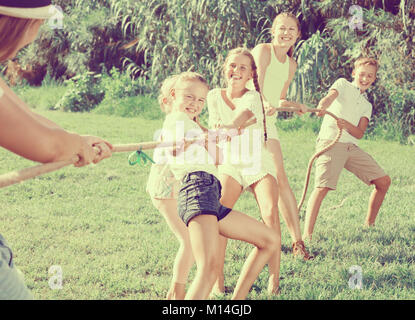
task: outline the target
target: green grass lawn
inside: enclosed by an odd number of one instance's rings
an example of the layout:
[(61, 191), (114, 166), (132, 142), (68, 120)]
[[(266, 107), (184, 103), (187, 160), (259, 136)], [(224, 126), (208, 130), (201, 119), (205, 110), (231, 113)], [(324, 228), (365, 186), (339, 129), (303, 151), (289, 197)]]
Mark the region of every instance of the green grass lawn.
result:
[[(129, 166), (127, 159), (128, 153), (118, 153), (98, 164), (80, 168), (69, 167), (20, 184), (0, 189), (0, 230), (14, 250), (16, 264), (25, 274), (27, 284), (37, 299), (163, 299), (169, 287), (173, 263), (178, 243), (161, 216), (153, 207), (145, 189), (146, 182), (150, 167)], [(415, 202), (415, 148), (392, 142), (361, 140), (361, 147), (372, 155), (391, 176), (392, 185), (377, 219), (376, 227), (369, 229), (363, 228), (370, 188), (345, 170), (342, 174), (337, 191), (329, 193), (322, 206), (310, 249), (316, 256), (315, 260), (307, 262), (295, 260), (290, 252), (290, 238), (284, 222), (282, 228), (283, 253), (281, 263), (281, 294), (273, 299), (415, 299)], [(153, 132), (161, 126), (162, 120), (149, 120), (89, 114), (76, 114), (43, 110), (39, 112), (67, 129), (80, 133), (97, 135), (107, 139), (114, 144), (129, 143), (153, 140)], [(296, 131), (280, 131), (286, 170), (293, 190), (298, 201), (301, 195), (308, 160), (314, 151), (315, 134), (310, 130), (303, 129)], [(233, 290), (243, 263), (252, 246), (236, 241), (229, 241), (225, 269), (225, 285)], [(33, 163), (1, 149), (0, 174), (33, 165)], [(248, 299), (268, 299), (266, 292), (268, 272), (265, 267), (253, 287)], [(246, 192), (238, 202), (236, 208), (259, 219), (260, 215), (252, 195)], [(349, 270), (353, 265), (362, 267), (363, 285), (362, 290), (349, 288)], [(53, 275), (48, 272), (51, 266), (58, 266), (62, 269), (63, 284), (61, 289), (51, 290), (49, 282)]]

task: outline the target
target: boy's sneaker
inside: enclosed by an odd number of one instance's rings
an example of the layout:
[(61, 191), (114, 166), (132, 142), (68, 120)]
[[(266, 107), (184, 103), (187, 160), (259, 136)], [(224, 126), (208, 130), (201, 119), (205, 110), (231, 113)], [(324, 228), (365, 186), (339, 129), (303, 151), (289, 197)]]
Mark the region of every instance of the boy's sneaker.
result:
[(314, 257), (310, 255), (309, 254), (306, 249), (305, 246), (304, 242), (301, 240), (296, 242), (292, 244), (293, 249), (293, 253), (295, 257), (300, 257), (302, 256), (305, 261), (312, 260)]

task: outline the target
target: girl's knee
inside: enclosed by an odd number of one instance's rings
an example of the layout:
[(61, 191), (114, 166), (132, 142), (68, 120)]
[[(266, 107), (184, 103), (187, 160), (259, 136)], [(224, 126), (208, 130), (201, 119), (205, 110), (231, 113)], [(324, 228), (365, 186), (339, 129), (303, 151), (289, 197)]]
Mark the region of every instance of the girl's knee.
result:
[(272, 228), (267, 228), (270, 230), (269, 231), (264, 238), (264, 248), (266, 248), (272, 251), (274, 251), (281, 247), (281, 235), (280, 231), (276, 230)]
[(262, 218), (266, 223), (267, 224), (276, 224), (278, 221), (278, 204), (277, 200), (271, 199), (273, 200), (266, 201), (262, 201), (258, 203)]
[(281, 169), (277, 171), (277, 182), (280, 189), (285, 189), (283, 188), (289, 187), (289, 183), (288, 178), (284, 170), (282, 169)]
[(217, 256), (212, 256), (205, 260), (203, 264), (199, 266), (198, 267), (202, 273), (206, 281), (211, 282), (213, 283), (217, 278), (220, 273), (220, 266), (216, 257)]

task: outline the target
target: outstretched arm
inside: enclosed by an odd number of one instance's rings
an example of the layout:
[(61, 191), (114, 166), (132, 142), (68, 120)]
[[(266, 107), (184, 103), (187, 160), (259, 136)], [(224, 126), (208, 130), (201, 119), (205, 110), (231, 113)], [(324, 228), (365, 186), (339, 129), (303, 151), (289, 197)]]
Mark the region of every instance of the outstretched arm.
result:
[(304, 104), (295, 102), (287, 101), (286, 98), (288, 91), (290, 85), (295, 76), (295, 73), (297, 69), (297, 65), (296, 61), (292, 58), (291, 57), (287, 57), (289, 60), (289, 73), (287, 81), (285, 82), (281, 92), (279, 107), (295, 107), (300, 109), (300, 111), (295, 112), (299, 115), (303, 115), (307, 112), (307, 108)]
[(320, 101), (317, 108), (322, 110), (316, 114), (319, 116), (323, 116), (325, 114), (325, 110), (330, 107), (330, 106), (333, 102), (338, 96), (339, 94), (337, 90), (333, 89), (331, 89), (327, 95), (323, 98)]
[[(78, 155), (80, 160), (75, 166), (82, 166), (93, 162), (97, 162), (110, 155), (111, 144), (110, 144), (99, 138), (88, 136), (83, 136), (65, 131), (53, 122), (31, 111), (24, 102), (19, 99), (3, 81), (0, 81), (0, 89), (4, 92), (0, 98), (0, 146), (1, 146), (21, 156), (31, 160), (44, 163), (71, 159), (74, 155)], [(98, 145), (102, 152), (99, 156), (96, 156), (92, 145)]]

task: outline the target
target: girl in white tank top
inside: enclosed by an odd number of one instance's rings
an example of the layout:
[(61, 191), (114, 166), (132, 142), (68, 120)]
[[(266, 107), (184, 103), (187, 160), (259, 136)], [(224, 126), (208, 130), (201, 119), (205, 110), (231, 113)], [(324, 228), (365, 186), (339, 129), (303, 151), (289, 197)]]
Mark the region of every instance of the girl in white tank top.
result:
[(280, 193), (278, 206), (286, 223), (293, 241), (292, 245), (294, 255), (302, 256), (306, 261), (311, 258), (308, 254), (302, 241), (299, 218), (299, 214), (297, 210), (297, 202), (293, 193), (289, 185), (287, 176), (284, 169), (282, 152), (275, 124), (275, 107), (293, 106), (294, 105), (301, 108), (300, 114), (306, 113), (306, 105), (286, 101), (285, 99), (290, 84), (294, 77), (297, 65), (295, 61), (292, 57), (294, 44), (301, 37), (299, 20), (292, 13), (281, 13), (274, 20), (271, 30), (273, 38), (272, 43), (261, 44), (257, 45), (252, 51), (258, 70), (258, 79), (260, 88), (263, 95), (265, 104), (269, 104), (266, 120), (266, 125), (268, 136), (267, 148), (272, 155), (276, 170), (278, 184)]

